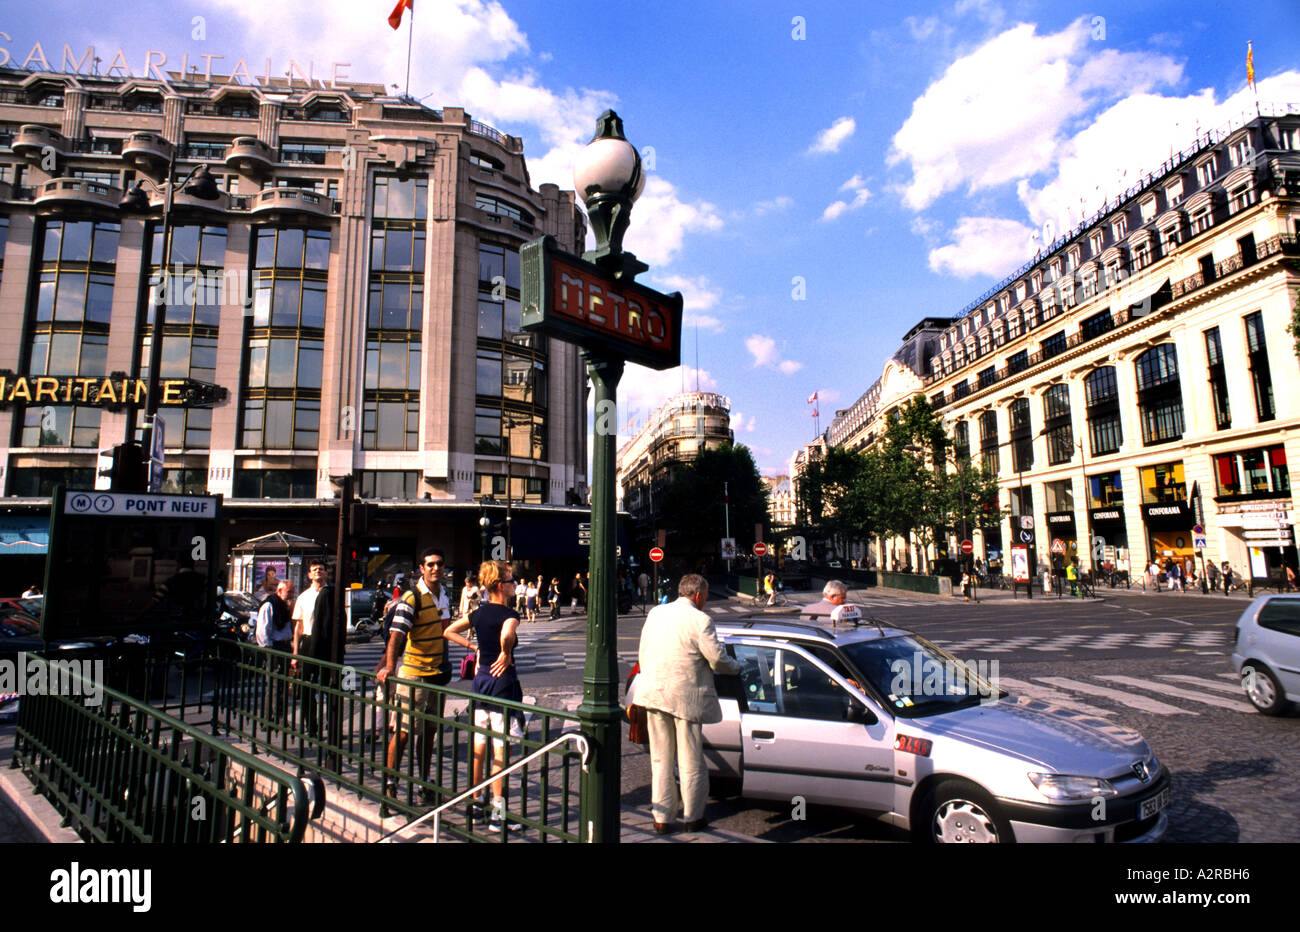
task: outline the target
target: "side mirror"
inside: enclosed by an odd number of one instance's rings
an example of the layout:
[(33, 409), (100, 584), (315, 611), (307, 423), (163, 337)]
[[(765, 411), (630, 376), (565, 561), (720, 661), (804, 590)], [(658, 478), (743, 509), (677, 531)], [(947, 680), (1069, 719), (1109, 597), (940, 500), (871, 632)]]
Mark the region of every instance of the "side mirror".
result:
[(848, 721), (864, 725), (872, 725), (877, 723), (878, 719), (873, 711), (858, 702), (854, 701), (850, 705), (846, 713), (846, 718)]

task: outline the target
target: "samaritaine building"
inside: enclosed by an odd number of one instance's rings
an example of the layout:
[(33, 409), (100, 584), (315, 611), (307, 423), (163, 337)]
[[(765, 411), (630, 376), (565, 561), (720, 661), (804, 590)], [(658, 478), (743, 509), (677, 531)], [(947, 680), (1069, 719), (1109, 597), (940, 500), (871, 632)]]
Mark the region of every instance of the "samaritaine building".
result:
[[(237, 81), (193, 72), (167, 80), (23, 70), (0, 67), (0, 471), (7, 534), (32, 537), (47, 518), (51, 488), (106, 488), (103, 452), (126, 439), (133, 379), (145, 375), (154, 328), (150, 285), (160, 280), (163, 208), (170, 164), (177, 182), (203, 162), (220, 184), (217, 200), (202, 200), (177, 187), (172, 216), (172, 286), (167, 292), (160, 377), (200, 389), (162, 395), (166, 442), (166, 491), (224, 495), (225, 545), (277, 530), (333, 543), (339, 479), (351, 473), (359, 497), (378, 500), (377, 518), (359, 542), (356, 578), (367, 581), (408, 566), (419, 547), (441, 543), (458, 566), (477, 562), (483, 542), (502, 532), (506, 498), (513, 502), (513, 555), (524, 560), (581, 562), (576, 528), (586, 500), (585, 374), (574, 347), (519, 331), (519, 247), (545, 233), (580, 254), (586, 227), (571, 191), (530, 184), (521, 144), (452, 106), (436, 111), (372, 85), (279, 77)], [(126, 212), (120, 202), (136, 181), (149, 193), (150, 212)], [(0, 563), (4, 585), (28, 584), (29, 566), (15, 577)]]
[(1153, 560), (1229, 561), (1237, 573), (1277, 581), (1284, 565), (1296, 566), (1296, 503), (1289, 477), (1289, 461), (1300, 460), (1300, 364), (1292, 321), (1297, 301), (1300, 211), (1300, 114), (1279, 110), (1203, 136), (980, 298), (951, 320), (927, 319), (924, 353), (890, 361), (882, 378), (830, 425), (825, 442), (862, 449), (882, 434), (885, 418), (907, 399), (924, 393), (950, 429), (958, 450), (987, 465), (1001, 480), (1003, 515), (997, 523), (972, 534), (977, 555), (1005, 562), (1009, 547), (1029, 544), (1036, 565), (1077, 557), (1085, 570), (1094, 564), (1094, 552), (1137, 573)]

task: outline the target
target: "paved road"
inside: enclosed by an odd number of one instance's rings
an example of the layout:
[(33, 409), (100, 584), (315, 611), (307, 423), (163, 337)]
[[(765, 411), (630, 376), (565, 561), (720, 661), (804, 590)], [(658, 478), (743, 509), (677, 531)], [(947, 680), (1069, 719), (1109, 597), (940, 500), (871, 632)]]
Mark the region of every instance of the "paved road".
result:
[[(1300, 713), (1274, 719), (1257, 714), (1248, 704), (1228, 667), (1235, 620), (1249, 601), (1242, 595), (1226, 597), (1192, 594), (1103, 591), (1101, 601), (1011, 598), (998, 592), (977, 604), (916, 594), (864, 590), (852, 593), (865, 612), (891, 624), (906, 625), (947, 648), (962, 660), (997, 661), (1002, 688), (1051, 701), (1139, 730), (1174, 775), (1168, 842), (1295, 842), (1300, 835), (1295, 800), (1300, 798)], [(719, 827), (771, 841), (899, 842), (907, 839), (893, 829), (840, 810), (811, 808), (806, 820), (794, 821), (788, 806), (734, 799), (711, 799), (707, 816)], [(573, 708), (580, 699), (586, 618), (570, 617), (522, 626), (518, 662), (525, 689), (548, 707)], [(624, 744), (624, 804), (648, 807), (649, 759), (643, 748)], [(643, 619), (639, 612), (620, 618), (618, 649), (624, 675), (634, 660)], [(708, 607), (720, 623), (754, 614), (754, 605), (715, 597)], [(797, 594), (796, 601), (811, 602), (811, 595)]]

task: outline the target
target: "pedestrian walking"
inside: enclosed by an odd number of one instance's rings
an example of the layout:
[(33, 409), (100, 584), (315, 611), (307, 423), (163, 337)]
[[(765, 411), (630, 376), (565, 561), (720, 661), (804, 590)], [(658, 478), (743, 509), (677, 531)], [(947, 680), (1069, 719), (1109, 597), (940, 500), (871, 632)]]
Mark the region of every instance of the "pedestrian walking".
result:
[(708, 599), (708, 584), (701, 575), (688, 574), (680, 578), (677, 601), (653, 608), (646, 618), (639, 645), (640, 674), (635, 689), (635, 703), (646, 709), (652, 772), (652, 815), (656, 834), (671, 834), (679, 809), (679, 798), (673, 770), (675, 766), (680, 780), (680, 811), (687, 831), (698, 831), (707, 827), (704, 811), (709, 773), (702, 752), (702, 725), (721, 721), (722, 715), (714, 683), (714, 673), (739, 674), (740, 666), (720, 645), (710, 616), (702, 610)]
[(473, 573), (467, 573), (464, 578), (464, 582), (462, 587), (457, 615), (457, 618), (465, 617), (479, 606), (480, 594)]
[(1210, 591), (1217, 591), (1220, 578), (1220, 572), (1216, 563), (1212, 561), (1208, 561), (1206, 565), (1206, 580)]
[(1225, 596), (1230, 594), (1236, 588), (1235, 575), (1229, 562), (1224, 560), (1222, 566), (1223, 589)]

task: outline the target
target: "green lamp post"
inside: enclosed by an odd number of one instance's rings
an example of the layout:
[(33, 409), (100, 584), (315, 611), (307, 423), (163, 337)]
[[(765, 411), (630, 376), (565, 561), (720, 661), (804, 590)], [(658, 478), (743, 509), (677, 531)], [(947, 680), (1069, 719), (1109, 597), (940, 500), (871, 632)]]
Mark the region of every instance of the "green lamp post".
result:
[[(584, 839), (591, 842), (618, 842), (620, 834), (622, 712), (618, 703), (615, 478), (617, 417), (599, 417), (600, 412), (615, 412), (617, 386), (624, 370), (624, 359), (601, 350), (585, 349), (582, 354), (594, 389), (596, 420), (592, 468), (587, 645), (580, 716), (592, 723), (595, 749), (591, 778), (585, 782), (580, 804)], [(575, 189), (585, 201), (597, 248), (583, 256), (619, 280), (628, 281), (649, 267), (621, 248), (633, 205), (645, 184), (639, 153), (624, 137), (621, 118), (608, 110), (598, 119), (596, 135), (577, 157), (574, 170)]]

